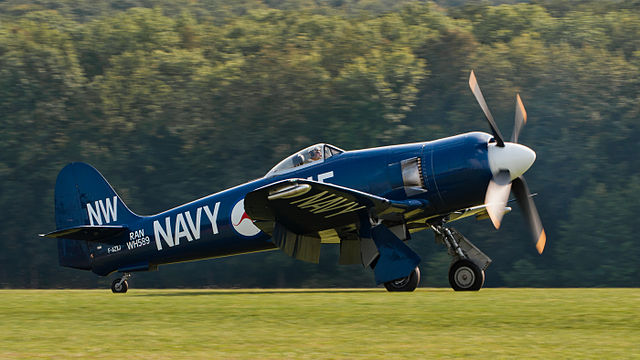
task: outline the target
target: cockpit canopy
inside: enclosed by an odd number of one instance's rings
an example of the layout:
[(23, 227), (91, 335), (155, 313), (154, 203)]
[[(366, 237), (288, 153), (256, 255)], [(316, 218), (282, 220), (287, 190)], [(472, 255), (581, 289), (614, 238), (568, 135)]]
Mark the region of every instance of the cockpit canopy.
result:
[(320, 143), (308, 147), (295, 153), (281, 161), (266, 174), (265, 177), (269, 177), (290, 171), (292, 168), (305, 167), (313, 163), (321, 162), (331, 157), (344, 152), (345, 151), (329, 144)]

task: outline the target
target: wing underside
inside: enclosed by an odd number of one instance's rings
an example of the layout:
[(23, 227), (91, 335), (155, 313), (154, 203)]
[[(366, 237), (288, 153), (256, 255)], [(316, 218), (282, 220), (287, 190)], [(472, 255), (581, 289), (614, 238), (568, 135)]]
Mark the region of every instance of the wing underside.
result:
[(419, 261), (419, 257), (402, 242), (409, 237), (404, 215), (427, 206), (426, 201), (416, 200), (395, 201), (341, 186), (300, 179), (291, 179), (274, 183), (256, 190), (246, 195), (244, 205), (248, 215), (260, 229), (272, 236), (275, 245), (289, 255), (298, 259), (315, 263), (319, 262), (321, 243), (340, 243), (340, 264), (360, 264), (386, 270), (376, 270), (376, 279), (378, 283), (396, 279), (410, 273)]

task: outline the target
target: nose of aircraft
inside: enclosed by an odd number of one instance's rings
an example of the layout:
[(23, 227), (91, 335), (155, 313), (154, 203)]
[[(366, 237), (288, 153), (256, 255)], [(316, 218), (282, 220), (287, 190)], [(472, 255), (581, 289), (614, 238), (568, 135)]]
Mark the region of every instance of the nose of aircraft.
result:
[(512, 180), (522, 175), (529, 169), (536, 159), (536, 153), (531, 149), (526, 146), (516, 143), (506, 142), (504, 147), (499, 147), (494, 143), (490, 143), (488, 147), (488, 157), (490, 169), (495, 176), (500, 170), (509, 170), (510, 174)]

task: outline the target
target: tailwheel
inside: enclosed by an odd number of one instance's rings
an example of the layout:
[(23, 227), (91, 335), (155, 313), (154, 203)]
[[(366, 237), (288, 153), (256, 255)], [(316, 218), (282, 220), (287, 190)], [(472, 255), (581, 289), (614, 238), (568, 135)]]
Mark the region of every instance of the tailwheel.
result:
[(420, 271), (418, 267), (416, 267), (409, 276), (395, 280), (384, 283), (385, 288), (390, 292), (396, 292), (401, 291), (406, 292), (410, 292), (414, 291), (417, 287), (420, 281)]
[(449, 269), (449, 282), (452, 288), (456, 291), (478, 291), (483, 286), (485, 278), (484, 271), (480, 269), (477, 265), (469, 260), (463, 259), (455, 262)]
[(128, 284), (127, 279), (128, 279), (132, 276), (128, 273), (126, 273), (121, 276), (123, 277), (114, 280), (111, 285), (111, 289), (113, 293), (126, 293), (128, 289)]

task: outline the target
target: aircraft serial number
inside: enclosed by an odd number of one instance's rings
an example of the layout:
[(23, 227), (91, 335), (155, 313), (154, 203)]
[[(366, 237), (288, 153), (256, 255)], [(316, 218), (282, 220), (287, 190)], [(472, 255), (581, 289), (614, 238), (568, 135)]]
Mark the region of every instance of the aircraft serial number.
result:
[(130, 250), (148, 245), (150, 244), (150, 238), (149, 236), (145, 236), (142, 238), (140, 238), (127, 242), (127, 248)]

